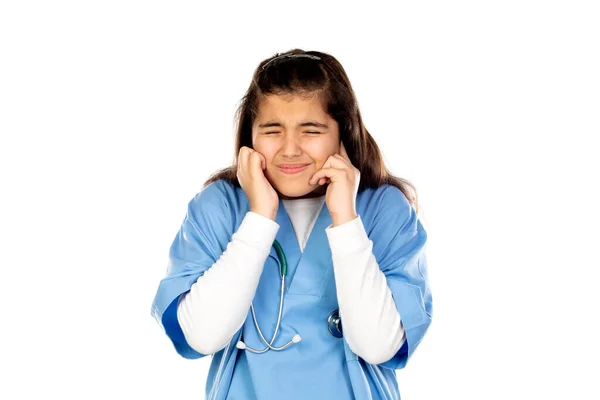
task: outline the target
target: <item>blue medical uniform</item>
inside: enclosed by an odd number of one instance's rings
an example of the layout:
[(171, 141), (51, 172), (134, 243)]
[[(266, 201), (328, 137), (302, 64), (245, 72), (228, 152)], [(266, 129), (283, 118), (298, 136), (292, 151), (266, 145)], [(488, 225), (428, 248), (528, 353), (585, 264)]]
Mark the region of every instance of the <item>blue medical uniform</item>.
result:
[[(323, 205), (303, 251), (299, 247), (291, 222), (280, 199), (276, 220), (280, 227), (276, 237), (286, 254), (288, 269), (280, 329), (273, 346), (279, 347), (289, 342), (295, 334), (300, 334), (303, 340), (283, 350), (256, 354), (235, 347), (239, 339), (257, 350), (265, 347), (256, 330), (250, 310), (244, 324), (225, 347), (213, 355), (206, 386), (206, 399), (339, 399), (375, 400), (380, 399), (401, 399), (394, 370), (404, 367), (423, 338), (431, 322), (432, 299), (428, 281), (425, 248), (427, 235), (413, 208), (399, 189), (389, 184), (377, 188), (365, 189), (357, 194), (356, 210), (373, 245), (373, 254), (386, 278), (402, 320), (406, 335), (405, 343), (392, 359), (377, 365), (370, 364), (351, 351), (344, 338), (335, 337), (329, 332), (327, 320), (332, 311), (338, 308), (331, 252), (325, 230), (332, 222), (327, 206)], [(160, 282), (152, 307), (152, 314), (162, 326), (179, 354), (185, 358), (194, 359), (206, 356), (193, 350), (186, 341), (176, 316), (177, 301), (206, 270), (218, 260), (249, 210), (249, 203), (244, 191), (222, 179), (208, 185), (189, 202), (186, 216), (170, 248), (167, 276)], [(267, 340), (272, 338), (278, 318), (280, 289), (279, 260), (273, 246), (266, 261), (253, 301), (257, 320)]]

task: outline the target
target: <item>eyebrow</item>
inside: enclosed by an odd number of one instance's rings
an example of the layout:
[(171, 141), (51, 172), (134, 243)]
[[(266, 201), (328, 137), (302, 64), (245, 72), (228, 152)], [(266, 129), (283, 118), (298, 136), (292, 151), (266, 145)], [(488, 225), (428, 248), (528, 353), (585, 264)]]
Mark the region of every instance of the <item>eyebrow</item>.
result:
[[(298, 127), (315, 127), (319, 128), (328, 129), (328, 125), (324, 124), (314, 121), (307, 121), (299, 124), (298, 123)], [(282, 127), (282, 124), (278, 122), (270, 121), (263, 124), (259, 124), (258, 128), (277, 127)]]

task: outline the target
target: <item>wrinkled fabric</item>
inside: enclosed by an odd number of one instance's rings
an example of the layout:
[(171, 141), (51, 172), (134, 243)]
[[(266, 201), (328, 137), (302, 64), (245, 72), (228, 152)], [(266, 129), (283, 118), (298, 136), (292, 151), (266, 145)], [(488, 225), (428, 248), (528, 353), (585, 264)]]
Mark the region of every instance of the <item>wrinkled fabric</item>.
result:
[[(283, 350), (257, 354), (235, 348), (239, 339), (258, 350), (265, 347), (256, 330), (250, 310), (243, 326), (233, 337), (227, 346), (213, 355), (206, 386), (206, 399), (288, 399), (325, 398), (370, 400), (381, 399), (401, 399), (394, 370), (405, 367), (431, 324), (432, 298), (428, 281), (425, 248), (427, 235), (414, 210), (400, 190), (388, 184), (375, 189), (365, 189), (357, 194), (356, 210), (373, 245), (373, 253), (390, 287), (406, 333), (406, 341), (393, 358), (381, 364), (369, 364), (352, 352), (343, 338), (335, 338), (327, 329), (327, 317), (338, 307), (331, 254), (325, 230), (331, 223), (330, 211), (324, 203), (302, 253), (299, 247), (291, 222), (280, 199), (276, 222), (281, 226), (276, 237), (285, 252), (288, 268), (281, 324), (274, 346), (283, 346), (298, 332), (303, 340)], [(218, 260), (249, 210), (249, 204), (244, 191), (222, 180), (209, 184), (189, 202), (185, 218), (170, 248), (167, 275), (161, 281), (152, 305), (152, 313), (172, 342), (177, 353), (186, 358), (195, 359), (207, 356), (192, 349), (185, 340), (176, 315), (177, 301), (205, 271)], [(280, 262), (273, 246), (266, 261), (253, 302), (258, 322), (267, 340), (273, 336), (279, 309), (280, 282), (279, 273)]]

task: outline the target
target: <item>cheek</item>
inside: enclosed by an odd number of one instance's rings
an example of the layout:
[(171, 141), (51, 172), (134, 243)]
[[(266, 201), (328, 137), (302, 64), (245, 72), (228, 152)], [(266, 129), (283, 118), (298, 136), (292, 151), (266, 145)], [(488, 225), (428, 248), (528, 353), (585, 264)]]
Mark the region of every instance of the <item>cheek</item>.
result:
[(321, 142), (317, 143), (308, 150), (310, 156), (315, 162), (318, 168), (321, 168), (328, 158), (336, 152), (336, 147), (335, 143), (331, 143), (327, 142), (325, 143)]
[(267, 162), (271, 162), (274, 153), (271, 145), (270, 147), (267, 142), (261, 141), (255, 141), (253, 144), (253, 149), (261, 154), (266, 158)]

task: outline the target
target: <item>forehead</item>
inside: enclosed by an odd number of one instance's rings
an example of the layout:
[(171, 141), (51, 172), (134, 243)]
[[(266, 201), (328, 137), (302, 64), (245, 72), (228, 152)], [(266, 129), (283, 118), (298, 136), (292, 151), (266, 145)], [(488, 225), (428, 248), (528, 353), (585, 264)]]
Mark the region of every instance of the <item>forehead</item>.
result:
[(320, 96), (314, 95), (307, 97), (303, 97), (296, 95), (269, 95), (264, 97), (263, 101), (259, 105), (258, 114), (254, 124), (255, 126), (261, 123), (273, 120), (277, 120), (284, 123), (291, 123), (309, 118), (318, 120), (324, 122), (330, 119), (323, 106)]

